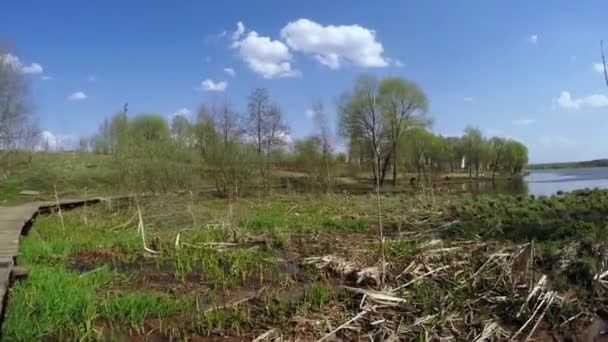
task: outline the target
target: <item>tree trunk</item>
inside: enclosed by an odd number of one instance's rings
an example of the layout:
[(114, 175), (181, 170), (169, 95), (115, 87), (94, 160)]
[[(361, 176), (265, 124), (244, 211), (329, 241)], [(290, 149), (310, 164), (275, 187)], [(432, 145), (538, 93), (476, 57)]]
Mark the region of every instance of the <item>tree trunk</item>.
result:
[(397, 173), (398, 175), (397, 168), (397, 146), (398, 145), (394, 144), (393, 149), (393, 155), (394, 153), (393, 160), (393, 177), (392, 182), (394, 187), (398, 186), (397, 185)]
[(390, 164), (390, 162), (391, 154), (389, 153), (384, 160), (382, 167), (380, 182), (380, 186), (383, 186), (387, 171), (387, 169)]

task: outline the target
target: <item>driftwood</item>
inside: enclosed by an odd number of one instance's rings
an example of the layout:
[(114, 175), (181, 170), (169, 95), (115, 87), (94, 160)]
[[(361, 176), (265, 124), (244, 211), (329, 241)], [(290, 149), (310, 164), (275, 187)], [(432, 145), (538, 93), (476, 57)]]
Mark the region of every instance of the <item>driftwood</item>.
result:
[(380, 282), (380, 275), (381, 271), (378, 266), (361, 268), (357, 265), (340, 257), (330, 255), (319, 257), (313, 257), (307, 258), (303, 261), (307, 264), (313, 265), (318, 268), (328, 270), (338, 275), (354, 282), (357, 284), (367, 284), (378, 285)]

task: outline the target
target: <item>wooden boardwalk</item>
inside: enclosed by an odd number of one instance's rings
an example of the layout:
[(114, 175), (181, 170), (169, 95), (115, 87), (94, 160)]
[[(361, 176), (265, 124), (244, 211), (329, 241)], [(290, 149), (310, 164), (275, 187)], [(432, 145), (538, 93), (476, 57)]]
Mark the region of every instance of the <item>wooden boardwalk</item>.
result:
[(40, 208), (39, 203), (34, 203), (11, 207), (0, 207), (0, 313), (4, 308), (4, 302), (10, 281), (11, 272), (14, 265), (14, 260), (18, 253), (20, 237), (24, 228), (37, 214)]
[(54, 210), (59, 206), (63, 208), (67, 209), (87, 204), (93, 204), (105, 201), (126, 199), (131, 196), (120, 196), (109, 198), (98, 197), (83, 199), (78, 199), (62, 200), (58, 202), (38, 202), (8, 207), (0, 207), (0, 313), (4, 313), (4, 304), (11, 281), (11, 274), (15, 260), (18, 254), (20, 238), (24, 230), (32, 221), (38, 213), (47, 213)]

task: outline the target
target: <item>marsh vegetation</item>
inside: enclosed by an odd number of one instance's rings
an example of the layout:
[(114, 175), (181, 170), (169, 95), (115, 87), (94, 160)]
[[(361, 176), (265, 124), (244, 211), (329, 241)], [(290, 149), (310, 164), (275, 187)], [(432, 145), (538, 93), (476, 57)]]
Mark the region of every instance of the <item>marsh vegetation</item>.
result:
[(12, 286), (2, 335), (9, 340), (120, 340), (137, 337), (155, 340), (197, 339), (203, 336), (251, 340), (266, 333), (269, 339), (319, 340), (354, 317), (359, 318), (334, 334), (344, 340), (369, 335), (379, 338), (429, 339), (449, 336), (461, 340), (472, 340), (486, 334), (500, 340), (517, 334), (584, 338), (597, 310), (603, 308), (603, 287), (593, 278), (602, 270), (608, 191), (581, 191), (553, 197), (391, 195), (382, 198), (386, 240), (386, 269), (384, 287), (379, 289), (379, 257), (374, 200), (366, 195), (278, 195), (260, 202), (254, 197), (229, 203), (225, 200), (172, 195), (86, 207), (63, 213), (64, 230), (57, 215), (41, 216), (23, 241), (17, 263), (31, 269), (30, 275)]

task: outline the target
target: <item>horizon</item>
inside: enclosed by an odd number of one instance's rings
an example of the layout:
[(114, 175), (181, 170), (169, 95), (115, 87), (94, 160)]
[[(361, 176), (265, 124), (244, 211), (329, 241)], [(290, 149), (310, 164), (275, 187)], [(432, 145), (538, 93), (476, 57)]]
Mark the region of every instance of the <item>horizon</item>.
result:
[(178, 6), (156, 1), (85, 3), (70, 0), (52, 4), (25, 2), (5, 4), (1, 15), (0, 40), (10, 41), (9, 53), (31, 80), (33, 97), (41, 129), (52, 139), (77, 142), (78, 137), (93, 135), (102, 121), (117, 112), (128, 101), (131, 115), (156, 112), (168, 119), (173, 115), (185, 115), (192, 119), (201, 103), (227, 100), (242, 114), (250, 90), (261, 85), (283, 109), (294, 139), (306, 137), (313, 131), (313, 121), (307, 114), (316, 100), (323, 101), (335, 127), (335, 100), (343, 92), (350, 89), (357, 74), (368, 73), (379, 77), (400, 76), (416, 82), (429, 97), (433, 132), (447, 136), (460, 135), (467, 125), (479, 127), (486, 137), (498, 135), (519, 140), (528, 146), (531, 164), (607, 159), (602, 144), (608, 120), (604, 113), (608, 108), (608, 96), (601, 63), (600, 40), (608, 37), (602, 28), (608, 4), (598, 1), (587, 2), (584, 7), (565, 1), (554, 1), (550, 6), (519, 1), (502, 4), (477, 1), (399, 3), (395, 1), (380, 7), (315, 1), (287, 6), (277, 1), (267, 1), (264, 6), (246, 2), (231, 4), (207, 4), (186, 0)]

